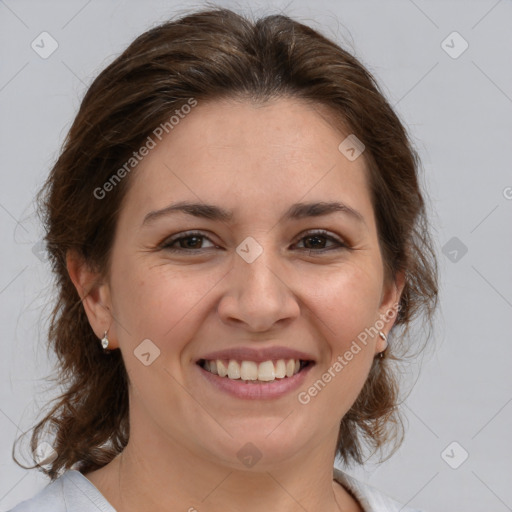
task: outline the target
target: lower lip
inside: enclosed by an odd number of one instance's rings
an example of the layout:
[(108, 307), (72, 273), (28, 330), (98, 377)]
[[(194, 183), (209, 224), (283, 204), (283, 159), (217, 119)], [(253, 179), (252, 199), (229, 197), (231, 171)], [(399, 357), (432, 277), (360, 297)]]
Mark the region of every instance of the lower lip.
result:
[(258, 383), (251, 383), (240, 379), (234, 380), (225, 377), (221, 377), (206, 370), (197, 364), (196, 365), (203, 377), (210, 383), (220, 390), (238, 398), (253, 400), (274, 399), (285, 395), (295, 390), (301, 386), (314, 365), (310, 363), (308, 366), (293, 376), (268, 382)]

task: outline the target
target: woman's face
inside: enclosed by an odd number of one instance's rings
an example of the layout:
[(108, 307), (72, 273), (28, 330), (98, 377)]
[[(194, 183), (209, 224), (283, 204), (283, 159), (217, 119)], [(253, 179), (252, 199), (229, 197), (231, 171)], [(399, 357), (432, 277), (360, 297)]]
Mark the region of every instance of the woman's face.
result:
[[(375, 325), (387, 334), (392, 324), (390, 311), (399, 299), (397, 287), (385, 278), (363, 156), (352, 160), (337, 148), (349, 134), (336, 131), (320, 112), (298, 100), (282, 99), (258, 106), (245, 102), (201, 102), (161, 140), (137, 166), (117, 224), (109, 282), (101, 286), (102, 307), (88, 301), (86, 308), (98, 335), (109, 326), (110, 348), (120, 347), (129, 376), (132, 435), (143, 432), (162, 443), (178, 443), (201, 458), (240, 468), (246, 452), (260, 458), (259, 467), (297, 458), (324, 443), (333, 451), (340, 421), (355, 401), (367, 377), (375, 354), (385, 348), (385, 342), (375, 335)], [(259, 397), (254, 390), (262, 384), (230, 381), (234, 392), (219, 386), (220, 376), (214, 376), (196, 363), (215, 352), (241, 348), (259, 350), (277, 348), (285, 350), (282, 354), (241, 355), (246, 378), (264, 360), (288, 359), (286, 350), (298, 350), (314, 362), (293, 378), (298, 383), (280, 394), (275, 392), (289, 377), (267, 383)], [(165, 213), (153, 214), (183, 201), (203, 205), (192, 214), (178, 209)], [(333, 202), (345, 205), (321, 215), (314, 214), (318, 209), (296, 206)], [(109, 309), (111, 322), (98, 320)], [(228, 212), (230, 218), (219, 218), (218, 211)], [(250, 397), (239, 396), (251, 385)]]

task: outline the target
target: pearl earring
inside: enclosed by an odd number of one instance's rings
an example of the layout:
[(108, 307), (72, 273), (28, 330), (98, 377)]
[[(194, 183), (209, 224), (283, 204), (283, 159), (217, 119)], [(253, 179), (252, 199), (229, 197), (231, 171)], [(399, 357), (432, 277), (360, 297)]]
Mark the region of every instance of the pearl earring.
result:
[(106, 350), (108, 348), (109, 342), (107, 335), (107, 331), (105, 331), (104, 334), (104, 336), (101, 341), (102, 348)]
[(386, 343), (386, 346), (383, 351), (382, 350), (379, 354), (379, 356), (382, 360), (385, 356), (385, 352), (387, 348), (388, 344), (386, 335), (381, 331), (380, 330), (379, 335)]

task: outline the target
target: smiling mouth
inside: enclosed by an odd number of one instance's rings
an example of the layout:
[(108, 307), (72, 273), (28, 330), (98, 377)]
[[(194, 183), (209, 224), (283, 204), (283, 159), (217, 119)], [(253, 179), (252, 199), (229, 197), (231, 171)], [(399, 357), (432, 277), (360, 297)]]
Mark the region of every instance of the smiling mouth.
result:
[(309, 361), (296, 359), (286, 359), (270, 360), (261, 362), (229, 360), (210, 360), (200, 359), (197, 363), (200, 367), (212, 374), (228, 379), (233, 380), (245, 381), (247, 384), (277, 381), (283, 380), (292, 377), (300, 372), (305, 368), (315, 364), (313, 361)]

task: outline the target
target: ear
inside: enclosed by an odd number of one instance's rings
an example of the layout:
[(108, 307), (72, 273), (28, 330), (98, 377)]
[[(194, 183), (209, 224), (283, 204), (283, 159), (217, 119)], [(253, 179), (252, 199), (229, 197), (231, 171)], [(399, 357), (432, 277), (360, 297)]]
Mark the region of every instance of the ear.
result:
[(109, 284), (104, 281), (99, 273), (91, 270), (89, 266), (79, 254), (75, 251), (69, 250), (66, 255), (66, 264), (69, 275), (80, 297), (91, 327), (98, 338), (99, 339), (103, 338), (105, 331), (109, 331), (108, 335), (109, 341), (109, 349), (114, 349), (118, 348), (117, 340), (114, 332), (110, 328), (113, 319), (111, 313), (112, 309), (110, 289)]
[[(397, 318), (399, 305), (401, 297), (405, 284), (405, 271), (401, 271), (396, 273), (393, 279), (386, 279), (382, 290), (381, 303), (379, 309), (379, 317), (376, 321), (377, 326), (382, 326), (381, 330), (387, 337)], [(377, 340), (376, 349), (376, 353), (385, 350), (388, 343), (378, 336)]]

